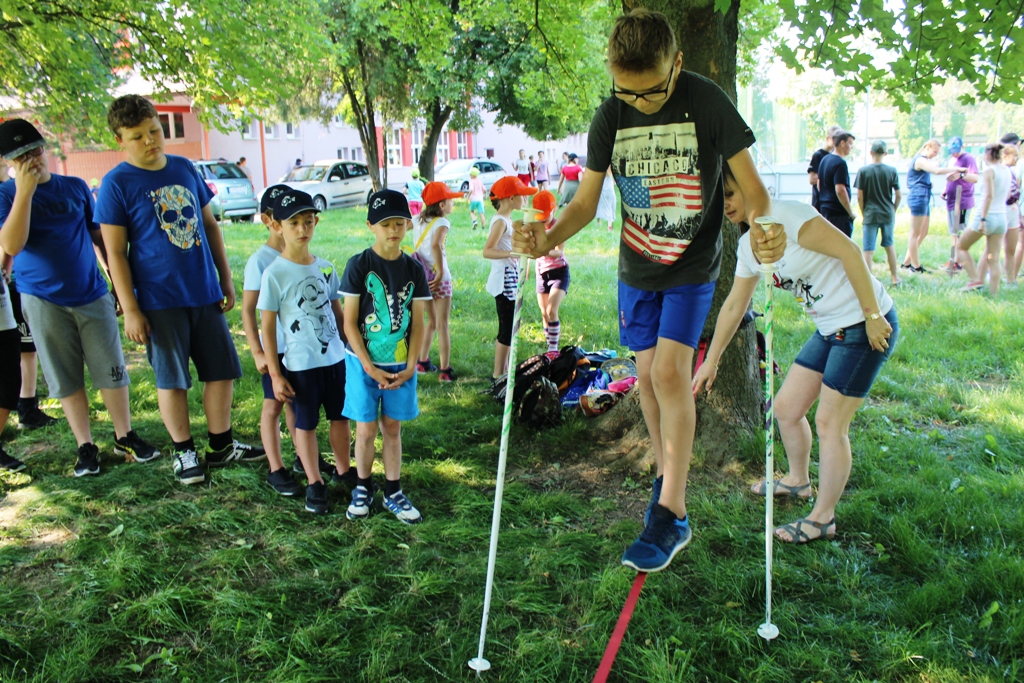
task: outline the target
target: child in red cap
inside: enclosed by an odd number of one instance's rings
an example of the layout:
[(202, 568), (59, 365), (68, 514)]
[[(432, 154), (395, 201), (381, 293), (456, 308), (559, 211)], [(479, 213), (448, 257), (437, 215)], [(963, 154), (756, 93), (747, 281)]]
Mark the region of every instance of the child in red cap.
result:
[[(435, 181), (427, 184), (422, 193), (425, 208), (413, 220), (414, 257), (424, 266), (433, 300), (426, 303), (427, 323), (422, 346), (417, 359), (417, 372), (422, 373), (438, 370), (438, 381), (447, 382), (453, 381), (457, 378), (450, 365), (450, 339), (449, 324), (452, 301), (452, 281), (445, 251), (445, 242), (450, 226), (447, 216), (454, 210), (453, 199), (463, 197), (464, 193), (450, 191), (444, 183)], [(435, 330), (437, 334), (440, 368), (433, 366), (430, 360), (430, 350)]]
[[(544, 325), (544, 330), (549, 352), (559, 350), (561, 324), (559, 316), (559, 306), (568, 292), (570, 279), (569, 266), (564, 255), (564, 243), (557, 245), (544, 256), (539, 257), (536, 261), (536, 293)], [(544, 223), (548, 232), (554, 224), (553, 215), (557, 202), (554, 194), (547, 189), (538, 193), (533, 199), (533, 208), (537, 213), (536, 220)]]
[(495, 353), (492, 382), (505, 373), (512, 336), (515, 299), (519, 276), (517, 263), (512, 253), (512, 239), (513, 223), (511, 217), (512, 211), (523, 209), (524, 197), (536, 194), (538, 190), (528, 186), (516, 176), (505, 176), (493, 184), (490, 193), (491, 202), (497, 213), (491, 221), (489, 234), (483, 250), (483, 257), (492, 261), (486, 289), (495, 299), (499, 325)]

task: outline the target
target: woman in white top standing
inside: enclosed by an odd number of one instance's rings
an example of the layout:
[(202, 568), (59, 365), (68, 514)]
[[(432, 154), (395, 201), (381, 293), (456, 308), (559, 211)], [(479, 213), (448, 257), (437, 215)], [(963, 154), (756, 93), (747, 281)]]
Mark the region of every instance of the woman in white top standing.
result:
[(1000, 254), (1001, 245), (1007, 229), (1006, 203), (1011, 189), (1011, 172), (1001, 161), (1002, 143), (993, 143), (985, 147), (985, 164), (975, 195), (981, 200), (970, 224), (961, 236), (957, 244), (957, 262), (963, 266), (969, 277), (968, 283), (961, 291), (981, 289), (985, 285), (968, 250), (984, 236), (986, 241), (985, 252), (989, 277), (989, 291), (993, 296), (997, 295), (1001, 277)]
[[(793, 201), (774, 201), (771, 214), (785, 226), (789, 240), (778, 270), (773, 274), (774, 286), (791, 292), (818, 327), (797, 356), (775, 398), (775, 415), (791, 469), (782, 479), (758, 482), (751, 490), (761, 496), (770, 485), (775, 496), (790, 496), (805, 500), (811, 497), (809, 468), (812, 434), (806, 414), (817, 400), (816, 423), (820, 459), (818, 496), (809, 515), (775, 530), (776, 536), (784, 542), (804, 543), (836, 535), (835, 508), (845, 488), (853, 462), (848, 427), (898, 340), (899, 328), (894, 304), (880, 282), (871, 275), (860, 255), (860, 247), (824, 219), (812, 206)], [(738, 328), (760, 280), (759, 265), (747, 239), (740, 239), (734, 284), (718, 316), (714, 336), (705, 360), (693, 378), (694, 394), (705, 387), (710, 391), (717, 376), (719, 358)], [(727, 164), (723, 164), (726, 217), (737, 223), (747, 215), (745, 201)]]

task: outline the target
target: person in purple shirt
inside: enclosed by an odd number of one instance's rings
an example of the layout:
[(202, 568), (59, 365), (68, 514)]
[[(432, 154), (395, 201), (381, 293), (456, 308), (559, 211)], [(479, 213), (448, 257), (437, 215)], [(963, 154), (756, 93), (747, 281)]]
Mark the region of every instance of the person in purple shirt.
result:
[[(947, 165), (961, 169), (948, 175), (946, 188), (942, 196), (946, 200), (948, 228), (951, 239), (950, 259), (946, 265), (947, 272), (953, 273), (963, 269), (956, 261), (956, 248), (960, 233), (968, 224), (971, 211), (974, 207), (974, 188), (979, 179), (977, 162), (971, 155), (963, 151), (963, 139), (955, 135), (947, 143), (951, 158)], [(960, 191), (959, 203), (957, 199), (958, 187)]]

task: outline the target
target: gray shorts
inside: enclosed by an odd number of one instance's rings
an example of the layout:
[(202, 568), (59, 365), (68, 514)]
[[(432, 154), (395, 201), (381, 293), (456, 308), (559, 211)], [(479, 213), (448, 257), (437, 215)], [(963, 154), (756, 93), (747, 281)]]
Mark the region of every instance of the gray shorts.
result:
[(23, 312), (32, 329), (36, 347), (50, 396), (54, 398), (68, 397), (85, 387), (84, 366), (88, 366), (93, 388), (108, 389), (128, 386), (130, 382), (125, 365), (113, 296), (109, 293), (86, 305), (77, 307), (64, 307), (27, 294), (21, 293)]
[(955, 219), (953, 210), (947, 208), (947, 219), (948, 231), (951, 236), (958, 235), (968, 226), (972, 209), (961, 209), (958, 223)]
[(189, 389), (192, 385), (189, 363), (190, 358), (195, 366), (199, 381), (203, 383), (239, 379), (242, 375), (241, 364), (224, 315), (218, 303), (200, 307), (183, 307), (157, 310), (143, 311), (151, 326), (150, 340), (147, 346), (147, 356), (156, 376), (157, 389)]

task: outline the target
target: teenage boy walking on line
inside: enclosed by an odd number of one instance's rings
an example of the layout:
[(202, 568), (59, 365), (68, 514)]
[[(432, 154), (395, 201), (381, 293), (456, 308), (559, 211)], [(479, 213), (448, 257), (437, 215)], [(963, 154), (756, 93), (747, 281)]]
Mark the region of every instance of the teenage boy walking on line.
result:
[[(640, 8), (618, 18), (609, 40), (608, 57), (613, 93), (599, 108), (589, 129), (587, 170), (574, 199), (565, 208), (549, 233), (540, 222), (517, 227), (514, 249), (540, 257), (581, 230), (594, 218), (606, 171), (610, 165), (622, 196), (623, 227), (619, 253), (620, 340), (636, 354), (643, 412), (657, 460), (657, 473), (642, 535), (624, 552), (622, 563), (639, 571), (662, 571), (691, 538), (686, 505), (686, 486), (697, 415), (690, 387), (693, 354), (710, 307), (721, 260), (724, 203), (720, 159), (727, 158), (747, 199), (750, 223), (769, 212), (770, 201), (747, 148), (755, 141), (752, 133), (724, 92), (711, 81), (682, 69), (682, 56), (666, 16)], [(765, 233), (755, 226), (750, 231), (762, 262), (775, 261), (784, 252), (785, 234)]]

